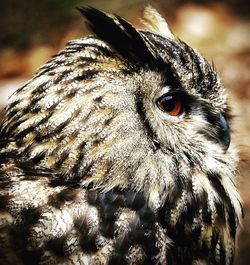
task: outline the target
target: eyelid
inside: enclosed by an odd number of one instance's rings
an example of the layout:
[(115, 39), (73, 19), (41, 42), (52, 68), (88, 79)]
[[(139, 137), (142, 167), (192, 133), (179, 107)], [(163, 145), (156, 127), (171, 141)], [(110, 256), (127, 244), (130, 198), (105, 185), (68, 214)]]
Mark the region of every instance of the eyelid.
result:
[[(161, 98), (168, 96), (172, 96), (180, 98), (181, 101), (186, 104), (187, 103), (191, 101), (192, 101), (192, 97), (185, 92), (186, 91), (180, 90), (173, 90), (175, 91), (168, 90), (168, 92), (164, 93), (158, 94), (156, 98), (155, 96), (155, 102)], [(163, 91), (164, 90), (160, 91), (163, 92)]]
[(158, 99), (162, 96), (166, 94), (170, 94), (171, 92), (171, 88), (168, 86), (164, 86), (162, 89), (155, 94), (154, 100), (156, 103), (157, 99)]

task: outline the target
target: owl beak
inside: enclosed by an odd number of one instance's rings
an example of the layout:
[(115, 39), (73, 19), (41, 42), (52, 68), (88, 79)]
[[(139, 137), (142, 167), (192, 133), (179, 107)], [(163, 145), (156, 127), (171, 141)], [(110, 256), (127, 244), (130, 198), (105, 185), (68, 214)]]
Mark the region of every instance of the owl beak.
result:
[(223, 148), (223, 150), (225, 153), (228, 149), (231, 141), (230, 129), (228, 125), (228, 123), (224, 116), (220, 114), (220, 119), (218, 125), (218, 131), (219, 137), (218, 137), (221, 145)]

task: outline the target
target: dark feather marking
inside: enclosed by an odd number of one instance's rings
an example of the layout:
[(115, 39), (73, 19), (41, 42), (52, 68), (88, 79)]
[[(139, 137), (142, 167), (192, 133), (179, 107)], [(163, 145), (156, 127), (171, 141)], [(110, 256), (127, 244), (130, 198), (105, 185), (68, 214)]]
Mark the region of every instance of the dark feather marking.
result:
[(79, 88), (75, 88), (77, 89), (73, 89), (68, 93), (67, 93), (66, 97), (67, 99), (71, 99), (79, 92)]
[(5, 112), (9, 112), (10, 110), (15, 108), (17, 104), (18, 105), (21, 101), (19, 98), (19, 100), (15, 100), (17, 101), (12, 102), (6, 107)]
[(54, 79), (53, 80), (53, 86), (59, 83), (61, 83), (62, 80), (66, 78), (65, 77), (69, 75), (72, 71), (71, 69), (66, 69), (68, 70), (63, 70), (62, 72), (58, 73), (56, 78)]
[(84, 80), (91, 79), (96, 75), (100, 72), (99, 71), (93, 70), (86, 70), (84, 71), (76, 77), (75, 76), (74, 80), (79, 81), (79, 82)]
[[(12, 197), (13, 196), (7, 195), (0, 195), (0, 211), (6, 210), (7, 208), (7, 206), (9, 202)], [(2, 182), (0, 179), (0, 181), (0, 187), (3, 187), (1, 186)]]
[(126, 197), (126, 203), (128, 207), (136, 211), (143, 207), (146, 203), (145, 197), (140, 193), (131, 192), (127, 192)]
[[(56, 64), (55, 66), (53, 59), (52, 61), (51, 59), (48, 63), (41, 67), (34, 77), (36, 79), (42, 76), (43, 75), (47, 76), (46, 75), (46, 74), (50, 76), (51, 76), (50, 73), (52, 71), (58, 66)], [(30, 80), (32, 81), (35, 79)], [(53, 61), (53, 64), (52, 62)]]
[(103, 100), (103, 96), (99, 96), (95, 98), (94, 101), (95, 103), (99, 103)]
[[(70, 149), (67, 149), (61, 154), (56, 163), (55, 166), (58, 169), (60, 169), (60, 167), (66, 159), (67, 159), (70, 152)], [(53, 151), (51, 155), (52, 156), (57, 156), (58, 151), (61, 149), (61, 141), (63, 141), (65, 137), (63, 134), (57, 139), (58, 144), (56, 148)], [(78, 136), (79, 131), (80, 130), (75, 130), (70, 136), (71, 139), (73, 139)], [(80, 148), (86, 144), (85, 142), (82, 142), (79, 146), (78, 148)]]
[(237, 225), (236, 221), (236, 217), (234, 213), (235, 212), (230, 211), (228, 214), (227, 220), (229, 225), (230, 232), (230, 236), (233, 238), (235, 238), (236, 234)]
[(63, 189), (63, 190), (56, 194), (51, 195), (49, 198), (48, 204), (56, 208), (61, 209), (61, 207), (66, 203), (64, 202), (74, 201), (77, 197), (78, 191), (74, 189), (68, 188)]
[(51, 136), (59, 134), (70, 122), (72, 118), (71, 117), (69, 118), (56, 127), (54, 130), (44, 134), (40, 134), (40, 133), (36, 135), (36, 137), (34, 139), (35, 142), (41, 142), (45, 140), (46, 139), (50, 138)]
[[(34, 95), (41, 95), (43, 91), (44, 92), (48, 86), (49, 83), (47, 82), (45, 82), (37, 86), (36, 87), (36, 88), (32, 90), (31, 94), (34, 98)], [(36, 78), (37, 80), (37, 77)]]
[(109, 204), (105, 194), (99, 194), (98, 200), (99, 204), (99, 212), (101, 220), (100, 225), (100, 230), (103, 235), (109, 238), (113, 238), (114, 234), (114, 223), (116, 218), (116, 214), (118, 209), (117, 205)]
[(221, 176), (214, 172), (209, 172), (211, 173), (207, 173), (208, 179), (209, 179), (211, 184), (220, 197), (222, 201), (226, 203), (226, 205), (230, 210), (231, 208), (233, 209), (231, 201), (223, 186), (221, 182)]
[(33, 125), (25, 129), (17, 134), (16, 134), (15, 138), (16, 136), (16, 142), (18, 146), (21, 146), (23, 143), (23, 138), (30, 133), (34, 131), (35, 131), (36, 125)]
[(92, 254), (96, 252), (97, 251), (96, 240), (97, 233), (90, 233), (89, 226), (86, 219), (86, 216), (82, 216), (74, 220), (74, 226), (78, 232), (78, 233), (80, 236), (80, 245), (83, 251), (89, 253), (87, 254)]
[(202, 86), (205, 78), (205, 74), (201, 67), (202, 64), (199, 58), (191, 47), (187, 45), (185, 45), (185, 48), (186, 54), (189, 54), (191, 60), (193, 76), (195, 79), (194, 84), (199, 85), (197, 86)]
[(210, 141), (211, 141), (217, 144), (221, 142), (221, 137), (223, 137), (221, 130), (220, 124), (220, 115), (219, 113), (211, 112), (211, 107), (206, 105), (204, 102), (200, 102), (200, 107), (205, 119), (211, 126), (208, 127), (210, 128), (201, 129), (197, 132), (203, 135)]
[(111, 122), (112, 122), (115, 117), (113, 113), (113, 117), (111, 117), (105, 120), (104, 123), (104, 127), (109, 126)]
[(221, 177), (218, 174), (214, 173), (210, 173), (209, 175), (208, 173), (208, 178), (221, 199), (225, 204), (225, 205), (218, 203), (215, 204), (218, 215), (217, 215), (218, 220), (225, 225), (226, 221), (225, 210), (227, 210), (228, 214), (227, 220), (229, 225), (231, 237), (235, 238), (236, 229), (237, 229), (236, 219), (236, 215), (235, 210), (229, 197), (220, 181)]
[(66, 180), (65, 179), (63, 175), (58, 173), (59, 174), (55, 174), (54, 178), (50, 180), (49, 185), (51, 187), (66, 187), (64, 188), (71, 187), (79, 187), (78, 183), (77, 183), (73, 181), (70, 182)]
[[(51, 117), (53, 113), (48, 113), (48, 115), (39, 121), (27, 128), (20, 132), (16, 134), (14, 134), (15, 136), (17, 145), (22, 144), (23, 140), (24, 137), (29, 133), (36, 131), (35, 129), (40, 125), (47, 122), (50, 117)], [(23, 122), (22, 120), (19, 125), (17, 127)], [(17, 124), (19, 123), (18, 121)], [(36, 137), (38, 137), (37, 135)]]
[(26, 119), (19, 120), (15, 119), (13, 124), (13, 122), (9, 123), (11, 124), (7, 123), (9, 124), (4, 124), (4, 127), (2, 128), (2, 132), (8, 136), (8, 138), (12, 138), (15, 134), (15, 131), (18, 126), (23, 123)]
[(217, 112), (211, 111), (211, 106), (203, 102), (201, 102), (202, 106), (201, 104), (202, 111), (204, 115), (207, 122), (214, 126), (217, 126), (218, 122), (219, 124), (220, 118), (220, 114)]
[[(14, 181), (10, 177), (8, 173), (7, 175), (5, 171), (4, 173), (4, 171), (0, 169), (0, 189), (5, 189), (3, 190), (11, 189), (12, 185)], [(3, 163), (5, 162), (5, 159), (1, 159), (0, 162)], [(3, 203), (8, 201), (5, 200), (8, 198), (4, 199), (3, 198)], [(6, 206), (3, 205), (4, 209)], [(18, 175), (16, 172), (16, 176)], [(5, 196), (4, 194), (3, 196)]]
[(212, 223), (212, 215), (211, 210), (208, 206), (208, 196), (207, 192), (204, 191), (199, 195), (200, 199), (200, 203), (202, 211), (203, 219), (204, 224), (209, 225), (213, 224)]
[[(17, 127), (27, 120), (27, 118), (20, 118), (20, 120), (18, 120), (19, 116), (23, 116), (22, 115), (21, 111), (20, 114), (15, 116), (14, 119), (15, 123), (14, 124), (12, 120), (11, 123), (5, 124), (6, 125), (2, 128), (2, 132), (8, 135), (8, 137), (10, 137), (14, 136), (17, 140), (17, 145), (21, 143), (22, 143), (23, 137), (29, 133), (30, 132), (34, 131), (34, 128), (45, 122), (52, 116), (53, 112), (49, 112), (44, 118), (37, 122), (33, 122), (35, 123), (29, 127), (18, 133), (16, 133), (16, 131)], [(7, 127), (10, 126), (9, 128)]]
[[(77, 57), (79, 59), (76, 61), (68, 60), (65, 58), (66, 59), (62, 61), (61, 57), (60, 59), (55, 57), (55, 65), (59, 66), (63, 64), (63, 66), (68, 66), (68, 67), (72, 66), (71, 71), (73, 71), (75, 67), (83, 68), (87, 67), (91, 64), (97, 62), (97, 60), (93, 58), (89, 57), (85, 57), (81, 55)], [(50, 71), (48, 74), (53, 76), (55, 74), (54, 71)]]
[[(211, 254), (213, 254), (214, 257), (213, 257), (215, 261), (215, 256), (216, 246), (218, 242), (219, 238), (219, 236), (218, 231), (213, 230), (211, 240), (210, 250)], [(217, 264), (216, 261), (215, 264)]]
[[(90, 48), (94, 48), (96, 49), (90, 51), (97, 55), (101, 55), (110, 58), (115, 58), (115, 56), (114, 52), (107, 48), (94, 43), (88, 44), (89, 43), (85, 43), (81, 44), (81, 46), (83, 49)], [(93, 63), (94, 62), (98, 62), (98, 60), (90, 57), (86, 57), (80, 56), (82, 57), (78, 59), (81, 59), (85, 61), (85, 59), (90, 59), (89, 61)]]
[(80, 151), (80, 154), (72, 170), (73, 173), (78, 175), (81, 174), (82, 165), (86, 151), (85, 146), (86, 146), (86, 142), (84, 141), (78, 146), (78, 150)]
[(19, 93), (27, 86), (32, 82), (32, 79), (30, 80), (22, 86), (16, 90), (15, 94), (14, 92), (15, 95)]
[(180, 78), (177, 74), (177, 72), (170, 64), (166, 64), (164, 68), (164, 73), (163, 71), (165, 78), (165, 86), (169, 86), (169, 87), (174, 90), (178, 89), (177, 90), (182, 88), (182, 84), (180, 80)]
[(225, 247), (223, 243), (221, 241), (220, 246), (220, 265), (226, 265), (226, 258)]
[(8, 158), (16, 158), (17, 156), (17, 152), (15, 151), (9, 151), (2, 153), (0, 151), (0, 161), (1, 163), (6, 162), (10, 159)]
[(119, 252), (120, 250), (118, 249), (117, 251), (112, 253), (111, 257), (109, 258), (108, 265), (118, 265), (116, 264), (122, 265), (126, 265), (127, 263), (125, 259), (125, 257), (124, 252), (126, 251)]
[(192, 66), (192, 64), (190, 64), (191, 58), (190, 59), (190, 55), (186, 50), (186, 46), (187, 46), (184, 42), (180, 41), (180, 44), (177, 50), (179, 51), (178, 54), (178, 58), (181, 65), (183, 67), (188, 71), (193, 71)]
[(47, 242), (46, 247), (46, 248), (52, 252), (57, 256), (60, 257), (64, 257), (68, 255), (65, 253), (64, 246), (66, 238), (66, 235), (64, 235), (58, 238), (52, 239), (51, 239)]
[(154, 150), (155, 151), (160, 148), (160, 145), (157, 139), (157, 135), (154, 132), (146, 116), (146, 115), (143, 104), (142, 99), (138, 96), (135, 103), (136, 105), (136, 109), (143, 127), (144, 127), (147, 134), (152, 144), (152, 146)]
[(95, 206), (97, 204), (98, 196), (97, 192), (93, 190), (88, 190), (87, 193), (87, 202), (91, 205)]
[(91, 162), (91, 163), (83, 167), (83, 166), (76, 165), (78, 170), (77, 171), (73, 168), (70, 173), (62, 173), (60, 172), (55, 175), (53, 179), (52, 178), (49, 184), (52, 187), (60, 186), (64, 186), (72, 188), (78, 188), (82, 185), (81, 184), (82, 179), (87, 178), (91, 173), (94, 166), (94, 162)]
[[(57, 139), (58, 144), (57, 148), (53, 151), (53, 154), (56, 154), (60, 148), (60, 143), (65, 139), (65, 135), (61, 134)], [(75, 129), (72, 133), (71, 132), (70, 139), (75, 139), (81, 130), (79, 128)], [(73, 113), (76, 114), (78, 113)], [(78, 112), (77, 110), (76, 112)]]
[(42, 211), (43, 210), (39, 207), (34, 208), (30, 207), (32, 208), (24, 209), (22, 210), (21, 215), (22, 222), (26, 228), (27, 227), (33, 225), (38, 221), (41, 215)]
[(190, 168), (193, 169), (194, 168), (196, 163), (195, 162), (188, 152), (186, 151), (183, 152), (183, 153), (187, 158)]
[[(31, 106), (33, 107), (29, 106), (29, 108), (27, 107), (26, 113), (32, 113), (36, 114), (40, 112), (41, 112), (42, 108), (40, 107), (42, 106), (37, 105)], [(54, 108), (56, 104), (57, 104), (59, 103), (57, 103), (53, 104)]]
[(32, 179), (36, 180), (37, 178), (37, 176), (51, 177), (52, 173), (52, 172), (50, 169), (44, 168), (40, 166), (35, 165), (33, 161), (31, 160), (29, 161), (18, 161), (16, 162), (16, 166), (23, 171), (22, 174), (23, 176), (27, 176), (28, 178), (26, 179), (32, 180)]
[[(36, 265), (40, 263), (42, 254), (42, 250), (41, 249), (38, 249), (30, 251), (28, 250), (24, 250), (23, 257), (23, 261), (24, 263), (22, 264), (29, 265)], [(23, 243), (20, 247), (20, 248), (23, 247)], [(17, 247), (15, 243), (16, 249)]]
[(64, 151), (63, 152), (60, 156), (60, 157), (56, 162), (54, 166), (56, 169), (60, 169), (60, 168), (65, 161), (66, 161), (69, 156), (69, 154), (72, 152), (70, 151), (72, 150), (68, 149)]
[(35, 164), (39, 164), (45, 157), (45, 153), (43, 152), (36, 155), (36, 156), (32, 158), (32, 162)]
[(43, 94), (39, 92), (39, 96), (33, 97), (30, 100), (30, 104), (22, 109), (21, 111), (17, 109), (13, 108), (12, 110), (9, 106), (8, 111), (8, 117), (12, 117), (9, 120), (7, 125), (11, 125), (9, 124), (14, 122), (12, 121), (16, 121), (13, 125), (9, 131), (14, 131), (20, 124), (21, 123), (25, 121), (26, 119), (23, 118), (24, 115), (28, 113), (32, 113), (32, 112), (36, 113), (40, 111), (40, 107), (37, 104), (37, 102), (43, 98)]

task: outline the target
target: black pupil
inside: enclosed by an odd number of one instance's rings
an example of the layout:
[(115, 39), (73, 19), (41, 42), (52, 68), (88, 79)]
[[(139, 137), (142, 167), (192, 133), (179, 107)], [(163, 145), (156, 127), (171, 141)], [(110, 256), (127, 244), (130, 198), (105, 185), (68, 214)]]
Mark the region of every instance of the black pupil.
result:
[(163, 96), (165, 97), (161, 98), (159, 103), (160, 103), (161, 108), (167, 112), (169, 112), (173, 111), (176, 105), (176, 99), (171, 95), (167, 95), (169, 96)]

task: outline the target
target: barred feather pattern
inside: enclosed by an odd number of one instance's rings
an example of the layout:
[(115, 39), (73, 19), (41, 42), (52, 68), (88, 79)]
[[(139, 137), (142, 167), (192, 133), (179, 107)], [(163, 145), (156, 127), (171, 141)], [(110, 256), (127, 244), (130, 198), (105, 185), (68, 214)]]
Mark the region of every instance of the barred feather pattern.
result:
[[(202, 264), (229, 265), (233, 263), (236, 233), (242, 214), (240, 199), (235, 186), (237, 155), (234, 145), (225, 143), (225, 126), (221, 122), (227, 123), (231, 120), (225, 91), (214, 68), (196, 51), (169, 33), (157, 32), (157, 29), (164, 30), (165, 22), (153, 8), (146, 9), (148, 28), (156, 31), (137, 30), (121, 17), (108, 15), (92, 8), (80, 9), (94, 35), (69, 42), (66, 47), (41, 68), (35, 76), (12, 96), (12, 101), (6, 109), (1, 128), (0, 173), (0, 264), (136, 264), (189, 265)], [(159, 110), (155, 102), (163, 93), (182, 93), (185, 112), (179, 117), (171, 117)], [(155, 22), (163, 25), (149, 25), (151, 16)]]

